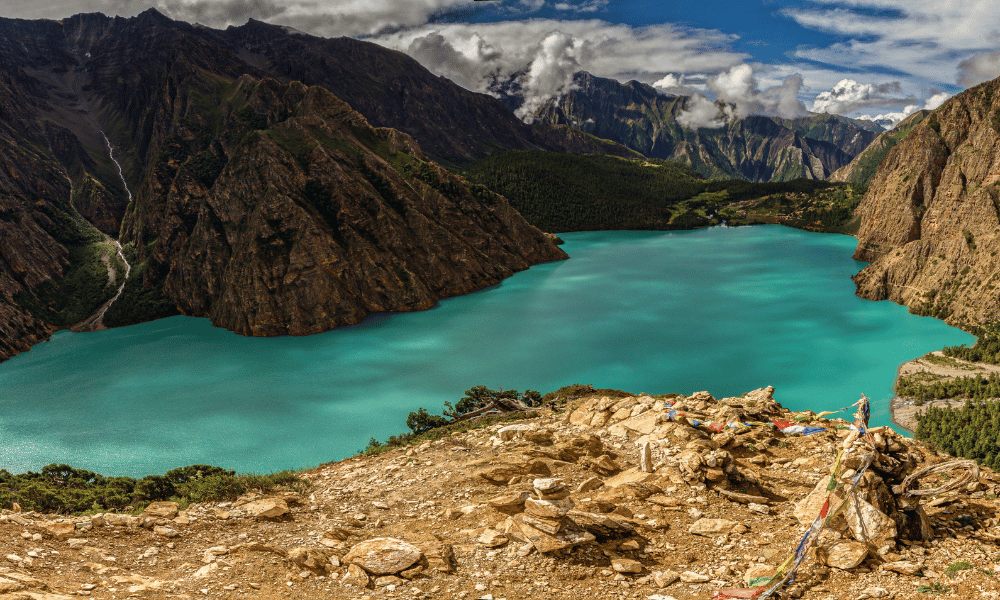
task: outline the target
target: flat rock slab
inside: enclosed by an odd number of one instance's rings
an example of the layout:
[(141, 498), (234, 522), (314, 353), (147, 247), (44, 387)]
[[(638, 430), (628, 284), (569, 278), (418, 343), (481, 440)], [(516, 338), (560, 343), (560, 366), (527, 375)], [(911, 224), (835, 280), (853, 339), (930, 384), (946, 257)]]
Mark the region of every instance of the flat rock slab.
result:
[(706, 536), (723, 535), (732, 532), (738, 523), (725, 519), (718, 519), (700, 518), (689, 527), (689, 532), (693, 534)]
[(345, 563), (356, 564), (369, 573), (377, 575), (392, 575), (407, 569), (421, 559), (422, 552), (419, 548), (402, 540), (394, 538), (376, 538), (362, 542), (353, 547), (343, 559)]
[(170, 501), (157, 501), (152, 503), (146, 507), (142, 514), (143, 517), (148, 517), (168, 519), (173, 519), (178, 516), (179, 508), (178, 503)]
[(623, 573), (630, 573), (632, 574), (641, 573), (643, 569), (643, 565), (638, 561), (630, 559), (611, 559), (612, 567), (616, 572)]

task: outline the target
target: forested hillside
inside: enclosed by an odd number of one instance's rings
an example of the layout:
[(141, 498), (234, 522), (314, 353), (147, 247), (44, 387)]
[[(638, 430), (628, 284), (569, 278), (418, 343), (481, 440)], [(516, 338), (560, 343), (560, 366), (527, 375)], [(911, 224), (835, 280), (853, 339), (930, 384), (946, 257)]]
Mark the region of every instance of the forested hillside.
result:
[(707, 180), (689, 166), (674, 161), (653, 159), (625, 159), (607, 156), (562, 154), (549, 152), (510, 151), (497, 154), (471, 163), (463, 173), (468, 179), (508, 198), (513, 206), (533, 225), (549, 232), (634, 229), (643, 230), (691, 229), (717, 224), (724, 220), (730, 224), (777, 223), (823, 231), (838, 231), (853, 218), (852, 211), (858, 200), (848, 185), (802, 179), (785, 182), (755, 183), (739, 180)]
[(964, 407), (957, 409), (930, 407), (926, 413), (918, 416), (918, 426), (915, 434), (917, 438), (931, 443), (938, 449), (954, 455), (976, 460), (982, 465), (995, 469), (1000, 468), (1000, 403), (995, 401), (979, 402), (969, 401)]

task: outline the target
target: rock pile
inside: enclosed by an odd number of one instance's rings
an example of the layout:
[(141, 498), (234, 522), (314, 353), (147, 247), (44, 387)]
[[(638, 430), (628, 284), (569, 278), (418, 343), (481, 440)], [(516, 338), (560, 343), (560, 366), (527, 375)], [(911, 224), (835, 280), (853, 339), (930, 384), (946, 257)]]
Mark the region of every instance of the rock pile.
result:
[[(822, 507), (837, 453), (849, 446), (831, 504), (840, 502), (872, 453), (855, 495), (823, 534), (785, 595), (807, 598), (914, 598), (919, 585), (964, 597), (989, 598), (1000, 562), (996, 475), (987, 471), (966, 476), (918, 469), (944, 464), (946, 458), (887, 429), (872, 429), (873, 450), (850, 434), (845, 421), (816, 419), (809, 413), (789, 413), (773, 400), (773, 388), (761, 388), (737, 398), (715, 399), (709, 394), (583, 398), (567, 409), (510, 424), (499, 424), (375, 456), (325, 465), (304, 475), (313, 484), (305, 493), (250, 494), (236, 501), (182, 506), (170, 502), (150, 504), (141, 514), (74, 517), (7, 511), (0, 515), (0, 599), (62, 600), (81, 595), (104, 598), (145, 597), (464, 599), (613, 598), (705, 600), (718, 588), (742, 587), (775, 573)], [(809, 436), (787, 435), (768, 423), (772, 419), (827, 428)], [(764, 423), (724, 430), (719, 423)], [(933, 491), (933, 495), (906, 497), (905, 490)]]

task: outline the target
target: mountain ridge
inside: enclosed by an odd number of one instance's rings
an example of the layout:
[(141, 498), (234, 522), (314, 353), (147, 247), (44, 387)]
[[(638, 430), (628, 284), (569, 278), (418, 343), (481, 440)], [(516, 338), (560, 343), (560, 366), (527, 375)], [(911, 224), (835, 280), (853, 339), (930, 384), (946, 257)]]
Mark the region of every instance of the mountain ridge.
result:
[[(412, 137), (391, 129), (370, 127), (366, 119), (323, 87), (276, 80), (210, 39), (203, 30), (148, 11), (129, 19), (92, 14), (51, 21), (0, 20), (0, 76), (7, 85), (0, 92), (0, 154), (6, 158), (7, 177), (0, 179), (0, 301), (4, 338), (0, 358), (7, 358), (92, 313), (115, 293), (106, 269), (98, 267), (108, 236), (119, 236), (134, 270), (121, 299), (108, 310), (107, 319), (121, 325), (170, 313), (175, 306), (247, 335), (307, 334), (354, 322), (371, 311), (425, 309), (442, 297), (478, 290), (538, 261), (565, 259), (565, 254), (508, 206), (506, 200), (456, 177), (428, 160)], [(242, 169), (249, 173), (269, 169), (273, 179), (256, 179), (256, 189), (228, 173)], [(266, 202), (245, 202), (268, 190)]]
[(758, 116), (728, 120), (723, 127), (691, 129), (680, 126), (677, 119), (688, 107), (689, 97), (663, 93), (648, 85), (635, 81), (623, 83), (581, 71), (575, 75), (572, 89), (543, 106), (533, 117), (536, 121), (573, 126), (581, 130), (622, 144), (650, 158), (671, 159), (687, 163), (707, 177), (734, 177), (757, 181), (782, 181), (797, 178), (824, 179), (849, 161), (877, 137), (874, 124), (862, 123), (837, 115), (817, 114), (798, 120)]

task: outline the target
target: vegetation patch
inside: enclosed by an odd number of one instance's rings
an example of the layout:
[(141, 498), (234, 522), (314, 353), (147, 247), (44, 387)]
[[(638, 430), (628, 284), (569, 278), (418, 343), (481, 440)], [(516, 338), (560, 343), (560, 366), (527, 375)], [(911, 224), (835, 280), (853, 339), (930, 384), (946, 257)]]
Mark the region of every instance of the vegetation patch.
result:
[(960, 408), (930, 406), (924, 413), (917, 413), (917, 427), (915, 433), (917, 439), (927, 441), (937, 449), (959, 457), (975, 460), (980, 464), (995, 470), (1000, 468), (1000, 405), (996, 400), (986, 401), (970, 401)]
[(465, 395), (454, 405), (450, 402), (445, 402), (443, 415), (430, 414), (424, 407), (410, 413), (405, 423), (411, 431), (392, 436), (383, 443), (372, 437), (367, 447), (356, 454), (370, 456), (427, 441), (435, 441), (453, 434), (487, 427), (493, 424), (518, 421), (538, 417), (541, 413), (533, 411), (518, 411), (499, 414), (486, 414), (473, 418), (467, 418), (467, 414), (475, 412), (498, 400), (515, 400), (533, 408), (547, 405), (557, 407), (577, 398), (595, 395), (619, 398), (634, 395), (620, 390), (610, 389), (596, 389), (589, 384), (576, 384), (563, 387), (543, 395), (529, 389), (522, 394), (514, 390), (494, 390), (481, 385), (466, 390)]
[[(856, 200), (846, 184), (802, 179), (786, 182), (754, 183), (741, 180), (709, 181), (689, 166), (674, 161), (651, 159), (627, 159), (608, 156), (583, 156), (544, 152), (507, 151), (476, 161), (466, 167), (464, 174), (469, 180), (508, 198), (511, 203), (531, 224), (550, 232), (635, 229), (642, 230), (691, 229), (713, 225), (725, 220), (731, 224), (774, 222), (823, 230), (844, 226), (852, 218)], [(739, 204), (769, 198), (771, 203), (756, 213)], [(822, 190), (832, 190), (821, 200)]]
[(171, 470), (163, 475), (152, 475), (137, 479), (126, 477), (109, 477), (63, 464), (51, 464), (36, 472), (13, 475), (6, 470), (0, 470), (0, 505), (9, 506), (16, 502), (23, 510), (79, 514), (93, 512), (120, 511), (139, 511), (152, 501), (172, 500), (184, 505), (191, 502), (234, 500), (242, 494), (253, 490), (266, 492), (280, 486), (303, 490), (308, 484), (292, 471), (286, 470), (267, 475), (243, 474), (208, 465), (193, 465)]

